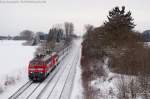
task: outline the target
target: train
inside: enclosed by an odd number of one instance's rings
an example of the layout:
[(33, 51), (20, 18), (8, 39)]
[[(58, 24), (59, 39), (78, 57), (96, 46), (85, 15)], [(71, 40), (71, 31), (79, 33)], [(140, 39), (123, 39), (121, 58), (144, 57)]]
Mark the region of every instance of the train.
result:
[(29, 62), (28, 70), (28, 74), (29, 80), (36, 82), (40, 82), (44, 81), (47, 77), (57, 66), (60, 62), (68, 53), (70, 47), (67, 47), (63, 49), (63, 50), (55, 52), (48, 53), (45, 55), (41, 55), (43, 54), (38, 55)]

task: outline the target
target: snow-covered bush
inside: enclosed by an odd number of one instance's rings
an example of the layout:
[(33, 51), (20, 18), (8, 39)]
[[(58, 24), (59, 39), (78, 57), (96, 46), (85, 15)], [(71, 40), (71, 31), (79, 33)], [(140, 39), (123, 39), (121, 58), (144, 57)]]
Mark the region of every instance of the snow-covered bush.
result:
[(15, 78), (10, 76), (6, 76), (6, 79), (4, 85), (7, 86), (15, 83)]

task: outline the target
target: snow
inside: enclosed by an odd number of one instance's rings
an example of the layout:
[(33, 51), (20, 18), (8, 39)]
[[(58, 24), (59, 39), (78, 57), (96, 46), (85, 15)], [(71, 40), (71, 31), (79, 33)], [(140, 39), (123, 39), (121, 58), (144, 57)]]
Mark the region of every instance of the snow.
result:
[[(0, 41), (0, 68), (0, 99), (6, 99), (10, 96), (16, 91), (24, 84), (28, 81), (27, 69), (29, 61), (33, 58), (33, 55), (37, 47), (35, 46), (24, 46), (21, 44), (25, 41), (19, 41), (3, 40), (5, 41)], [(79, 40), (74, 40), (72, 49), (70, 52), (63, 60), (60, 64), (61, 68), (65, 68), (63, 67), (68, 66), (64, 71), (64, 73), (62, 73), (63, 69), (60, 69), (55, 76), (50, 82), (44, 92), (46, 92), (42, 95), (42, 99), (45, 94), (45, 98), (48, 95), (51, 90), (53, 90), (52, 95), (49, 97), (55, 99), (59, 97), (64, 84), (66, 83), (67, 84), (63, 91), (64, 95), (62, 93), (62, 99), (67, 99), (63, 97), (68, 97), (68, 96), (67, 92), (72, 94), (70, 95), (70, 99), (83, 99), (83, 89), (81, 75), (82, 72), (80, 62), (82, 46), (81, 45), (82, 39), (77, 39)], [(106, 58), (103, 64), (101, 61), (99, 64), (102, 64), (105, 74), (106, 72), (105, 76), (103, 76), (92, 81), (91, 81), (90, 85), (96, 90), (100, 90), (98, 94), (99, 98), (97, 99), (118, 99), (118, 96), (117, 96), (119, 92), (117, 84), (121, 83), (121, 77), (124, 77), (125, 81), (129, 83), (131, 80), (131, 78), (137, 78), (134, 76), (124, 75), (113, 73), (109, 70), (108, 65), (108, 58)], [(48, 79), (51, 79), (50, 75), (49, 78), (43, 82), (39, 88), (38, 89), (32, 96), (31, 99), (33, 99), (32, 97), (35, 97), (39, 94), (35, 94), (41, 92), (42, 89), (48, 81)], [(71, 64), (74, 64), (74, 68), (69, 71)], [(75, 60), (75, 64), (73, 61), (74, 57), (79, 55), (79, 57)], [(139, 99), (143, 99), (140, 96), (136, 98)], [(76, 61), (78, 63), (75, 65)], [(56, 84), (58, 86), (53, 86)], [(70, 93), (70, 88), (72, 91)], [(54, 91), (53, 87), (55, 87)], [(58, 68), (54, 69), (57, 70), (57, 69)], [(61, 79), (60, 77), (61, 74)]]
[[(73, 47), (71, 49), (69, 54), (65, 58), (62, 62), (61, 60), (61, 65), (59, 67), (61, 66), (62, 69), (59, 70), (55, 76), (51, 81), (48, 86), (47, 86), (43, 92), (40, 97), (40, 99), (48, 99), (46, 98), (53, 99), (76, 99), (78, 98), (77, 97), (81, 97), (78, 95), (82, 94), (82, 92), (81, 79), (78, 77), (82, 76), (80, 74), (81, 72), (79, 68), (80, 64), (81, 50), (81, 45), (80, 47), (81, 41), (79, 40), (75, 40), (73, 43)], [(75, 79), (76, 80), (73, 80), (75, 72), (75, 70), (77, 75)], [(70, 98), (68, 98), (70, 95), (72, 89), (72, 93)], [(72, 86), (71, 87), (73, 81), (74, 81), (73, 85), (73, 89)], [(80, 87), (80, 89), (78, 88), (76, 87)], [(83, 98), (79, 98), (78, 99), (82, 99)], [(55, 70), (58, 69), (57, 67)], [(78, 83), (79, 78), (80, 80)], [(62, 89), (63, 91), (61, 94)], [(77, 66), (76, 64), (77, 61)], [(77, 67), (77, 71), (76, 69)], [(61, 78), (60, 76), (61, 74)]]
[[(27, 73), (27, 69), (29, 61), (30, 60), (33, 58), (33, 53), (35, 52), (36, 48), (35, 46), (24, 46), (21, 44), (25, 41), (20, 41), (6, 40), (2, 40), (4, 41), (0, 41), (0, 69), (0, 87), (3, 91), (4, 92), (0, 93), (0, 99), (4, 99), (7, 98), (10, 93), (12, 94), (16, 89), (27, 81), (28, 81)], [(5, 83), (8, 81), (10, 81), (10, 83), (8, 84)]]
[(94, 79), (96, 80), (91, 81), (91, 84), (90, 84), (95, 90), (99, 90), (99, 93), (96, 95), (98, 95), (100, 99), (117, 99), (117, 96), (116, 98), (118, 91), (116, 87), (116, 81), (117, 83), (119, 79), (118, 75), (111, 72), (110, 71), (108, 67), (108, 58), (106, 58), (102, 66), (103, 66), (103, 69), (106, 74), (100, 78)]
[(81, 39), (79, 40), (78, 41), (76, 44), (80, 50), (80, 57), (76, 67), (76, 71), (74, 80), (72, 92), (71, 97), (71, 99), (83, 99), (83, 89), (82, 85), (81, 72), (82, 72), (81, 69), (80, 61), (81, 55), (81, 47), (82, 49), (81, 44), (82, 40)]
[(71, 96), (71, 99), (83, 99), (83, 94), (82, 96), (83, 90), (82, 86), (81, 73), (81, 69), (79, 64), (76, 69), (77, 71), (76, 72), (74, 84)]
[[(4, 89), (2, 93), (0, 93), (0, 99), (6, 99), (19, 89), (20, 87), (28, 81), (28, 77), (27, 72), (28, 63), (33, 57), (33, 55), (36, 49), (36, 47), (30, 46), (22, 46), (22, 43), (25, 41), (0, 41), (0, 59), (4, 61), (1, 61), (0, 64), (1, 64), (0, 67), (2, 68), (0, 71), (0, 88)], [(62, 98), (65, 99), (64, 96), (67, 92), (68, 94), (69, 92), (70, 99), (83, 99), (82, 93), (83, 93), (82, 83), (81, 78), (81, 68), (80, 64), (81, 52), (81, 44), (82, 40), (80, 39), (76, 40), (74, 40), (72, 50), (70, 51), (70, 55), (69, 53), (60, 64), (62, 68), (66, 65), (68, 64), (68, 66), (64, 72), (64, 73), (60, 74), (63, 69), (59, 71), (51, 81), (47, 87), (45, 93), (45, 94), (49, 93), (55, 83), (56, 83), (57, 79), (59, 79), (59, 83), (58, 81), (53, 92), (53, 95), (49, 97), (53, 97), (53, 99), (56, 99), (54, 98), (55, 94), (59, 95), (57, 94), (61, 93), (57, 91), (63, 90), (63, 88), (61, 88), (64, 84), (65, 83), (65, 79), (67, 79), (66, 86), (64, 89), (64, 94)], [(40, 90), (35, 91), (35, 93), (37, 92), (38, 93), (48, 81), (49, 80), (45, 80), (41, 85), (41, 87), (37, 88)], [(5, 85), (5, 83), (8, 79), (12, 79), (11, 78), (15, 81), (9, 80), (13, 82), (12, 83), (8, 85)], [(69, 71), (71, 64), (74, 64), (74, 65), (70, 72)], [(77, 56), (79, 56), (74, 62), (73, 59)], [(75, 65), (76, 61), (77, 63), (77, 65)], [(58, 68), (54, 69), (57, 70), (57, 69)], [(67, 96), (67, 95), (65, 96), (66, 98)], [(61, 79), (60, 77), (61, 74)], [(34, 98), (34, 93), (33, 96)], [(69, 73), (69, 77), (68, 75)], [(71, 96), (70, 94), (71, 92)]]
[[(103, 65), (102, 65), (104, 70), (106, 74), (106, 75), (91, 81), (90, 85), (94, 90), (98, 90), (98, 93), (96, 94), (98, 98), (94, 98), (97, 99), (120, 99), (119, 96), (121, 94), (120, 85), (124, 84), (124, 88), (125, 86), (127, 91), (127, 87), (129, 87), (129, 83), (130, 85), (132, 80), (136, 81), (137, 77), (138, 76), (129, 75), (121, 74), (113, 73), (109, 70), (108, 65), (108, 58), (106, 58)], [(138, 95), (138, 92), (136, 98), (137, 99), (143, 99), (141, 93)], [(139, 84), (134, 82), (133, 86), (139, 86), (137, 85)], [(129, 99), (131, 99), (130, 92), (129, 94)]]
[[(13, 70), (15, 70), (19, 68), (25, 67), (26, 64), (27, 66), (29, 61), (33, 56), (33, 52), (35, 51), (35, 47), (29, 46), (24, 46), (20, 45), (24, 42), (22, 41), (1, 41), (0, 44), (0, 59), (4, 61), (1, 61), (0, 63), (1, 65), (2, 66), (0, 67), (4, 69), (0, 72), (0, 75), (7, 74), (11, 72)], [(3, 68), (4, 66), (5, 68)]]
[(119, 91), (117, 87), (117, 86), (120, 82), (121, 81), (121, 77), (124, 77), (124, 80), (125, 78), (127, 83), (131, 78), (134, 78), (134, 76), (130, 76), (124, 75), (113, 73), (109, 70), (108, 65), (108, 58), (105, 58), (105, 60), (102, 66), (103, 66), (104, 72), (106, 73), (105, 76), (103, 76), (92, 81), (91, 80), (91, 84), (90, 84), (95, 90), (99, 90), (99, 93), (97, 94), (100, 99), (118, 99), (118, 95)]

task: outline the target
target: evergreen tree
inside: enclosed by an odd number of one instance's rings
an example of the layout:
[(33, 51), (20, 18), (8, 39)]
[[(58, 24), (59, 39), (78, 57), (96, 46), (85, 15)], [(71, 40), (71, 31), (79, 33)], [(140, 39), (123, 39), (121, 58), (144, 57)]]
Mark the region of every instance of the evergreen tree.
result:
[(106, 45), (111, 45), (112, 47), (116, 47), (121, 46), (128, 43), (131, 39), (133, 42), (133, 38), (135, 38), (135, 36), (133, 32), (133, 27), (134, 29), (135, 25), (133, 21), (134, 20), (131, 15), (131, 13), (129, 10), (126, 14), (125, 9), (125, 8), (124, 5), (120, 11), (119, 7), (117, 7), (113, 8), (110, 12), (109, 10), (109, 15), (107, 17), (108, 19), (109, 20), (104, 22), (104, 27), (105, 31), (104, 35), (103, 35), (105, 39)]
[(52, 28), (49, 30), (48, 41), (48, 42), (52, 42), (50, 41), (57, 42), (55, 41), (59, 42), (62, 38), (64, 33), (63, 34), (63, 29), (59, 28)]
[(125, 7), (124, 5), (120, 11), (119, 7), (117, 7), (113, 8), (110, 12), (109, 10), (109, 15), (107, 16), (108, 20), (108, 22), (107, 20), (104, 24), (109, 26), (109, 29), (121, 29), (131, 31), (135, 26), (135, 25), (133, 21), (134, 20), (131, 16), (131, 12), (129, 10), (126, 14), (125, 11)]

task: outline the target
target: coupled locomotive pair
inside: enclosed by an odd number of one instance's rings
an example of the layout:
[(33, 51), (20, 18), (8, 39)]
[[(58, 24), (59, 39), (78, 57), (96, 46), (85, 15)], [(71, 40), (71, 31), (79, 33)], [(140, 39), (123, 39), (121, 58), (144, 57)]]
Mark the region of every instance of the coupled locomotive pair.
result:
[(46, 78), (51, 71), (57, 66), (62, 59), (63, 58), (65, 57), (68, 52), (69, 48), (68, 47), (64, 49), (58, 53), (59, 52), (53, 52), (46, 55), (38, 55), (29, 62), (28, 71), (28, 73), (29, 79), (35, 82), (42, 82), (45, 78), (46, 80)]

